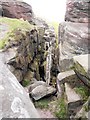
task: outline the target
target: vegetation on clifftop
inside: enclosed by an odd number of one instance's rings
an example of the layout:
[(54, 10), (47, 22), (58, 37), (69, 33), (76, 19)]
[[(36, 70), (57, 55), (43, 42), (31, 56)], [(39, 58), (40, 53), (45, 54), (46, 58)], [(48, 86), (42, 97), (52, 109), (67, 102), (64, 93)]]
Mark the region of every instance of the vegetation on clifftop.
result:
[(0, 17), (0, 22), (1, 24), (5, 24), (8, 25), (9, 29), (5, 35), (4, 38), (3, 37), (0, 41), (0, 49), (4, 48), (5, 44), (7, 44), (9, 39), (16, 40), (21, 39), (18, 37), (22, 37), (20, 35), (18, 36), (16, 35), (16, 31), (19, 31), (17, 30), (21, 31), (21, 33), (25, 34), (25, 30), (26, 31), (30, 30), (35, 27), (36, 29), (36, 26), (32, 25), (27, 21), (26, 21), (19, 19), (14, 19), (3, 17), (1, 19)]

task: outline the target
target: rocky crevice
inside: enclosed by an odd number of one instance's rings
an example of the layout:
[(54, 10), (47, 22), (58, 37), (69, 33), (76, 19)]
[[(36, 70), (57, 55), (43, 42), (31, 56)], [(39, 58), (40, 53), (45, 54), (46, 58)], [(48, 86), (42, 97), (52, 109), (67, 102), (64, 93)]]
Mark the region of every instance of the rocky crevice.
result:
[[(37, 83), (40, 82), (45, 81), (44, 84), (46, 85), (41, 85), (41, 87), (39, 83), (39, 86), (36, 85), (37, 88), (34, 88), (37, 90), (30, 91), (29, 94), (30, 94), (34, 97), (39, 89), (40, 87), (40, 90), (41, 94), (36, 94), (39, 96), (39, 100), (40, 99), (45, 96), (51, 95), (56, 93), (56, 89), (54, 87), (50, 86), (45, 83), (46, 81), (45, 74), (46, 68), (46, 64), (43, 64), (46, 62), (47, 52), (45, 48), (46, 46), (45, 47), (46, 42), (52, 41), (51, 42), (53, 43), (51, 44), (53, 48), (52, 51), (53, 54), (54, 52), (56, 42), (55, 37), (54, 29), (52, 30), (48, 28), (49, 29), (45, 28), (47, 29), (41, 27), (37, 28), (36, 29), (35, 27), (30, 30), (25, 31), (25, 33), (21, 32), (23, 31), (19, 29), (15, 30), (15, 35), (21, 36), (17, 38), (19, 39), (17, 40), (12, 40), (12, 38), (11, 37), (8, 41), (8, 44), (5, 44), (4, 49), (1, 50), (1, 55), (2, 53), (5, 57), (5, 60), (3, 64), (5, 63), (9, 72), (9, 70), (16, 76), (15, 79), (16, 82), (16, 78), (23, 86), (29, 85), (30, 83), (31, 82), (33, 82), (33, 78), (35, 80), (36, 78)], [(7, 116), (8, 114), (10, 118), (11, 117), (10, 113), (7, 112)], [(26, 82), (28, 82), (24, 80), (28, 80), (29, 82), (29, 83), (24, 83)], [(42, 70), (43, 68), (43, 72), (42, 74)], [(52, 37), (53, 39), (53, 40), (51, 39)], [(0, 58), (2, 58), (1, 56)]]
[[(1, 117), (7, 117), (7, 116), (11, 117), (33, 117), (33, 111), (31, 116), (29, 114), (32, 110), (28, 108), (27, 102), (31, 108), (35, 111), (36, 117), (39, 117), (33, 105), (29, 101), (27, 93), (33, 98), (34, 102), (42, 99), (49, 96), (53, 95), (53, 99), (55, 99), (53, 102), (58, 102), (58, 99), (60, 99), (58, 106), (61, 106), (58, 110), (54, 108), (54, 112), (57, 111), (56, 114), (59, 118), (65, 117), (70, 119), (79, 118), (88, 118), (87, 114), (90, 112), (87, 105), (90, 101), (89, 97), (90, 95), (90, 90), (88, 86), (90, 82), (89, 72), (89, 68), (87, 68), (88, 64), (88, 60), (87, 59), (89, 55), (87, 53), (89, 52), (89, 35), (87, 27), (89, 22), (89, 17), (87, 13), (87, 8), (89, 1), (82, 0), (79, 2), (76, 0), (68, 0), (65, 21), (59, 25), (59, 35), (58, 46), (56, 46), (56, 37), (54, 29), (49, 27), (45, 22), (36, 18), (33, 22), (34, 26), (30, 30), (26, 30), (23, 34), (22, 30), (18, 29), (14, 31), (16, 36), (18, 36), (18, 40), (12, 40), (12, 38), (8, 39), (8, 44), (5, 44), (4, 49), (0, 53), (0, 64), (2, 64), (0, 73), (1, 77), (0, 76), (1, 82), (0, 89), (3, 91), (5, 87), (9, 90), (8, 83), (12, 90), (5, 94), (8, 99), (11, 95), (12, 103), (10, 103), (11, 106), (3, 107), (7, 110), (3, 112), (6, 113), (6, 116), (3, 115)], [(3, 4), (0, 1), (0, 5), (3, 9), (3, 15), (6, 16), (6, 12), (8, 12), (7, 17), (18, 18), (22, 18), (30, 22), (32, 17), (33, 17), (33, 13), (31, 7), (26, 4), (22, 2), (23, 5), (20, 6), (21, 2), (13, 2), (14, 5), (13, 10), (18, 8), (15, 15), (10, 9), (12, 10), (11, 3), (4, 1)], [(20, 94), (19, 94), (21, 90), (25, 94), (25, 98)], [(15, 95), (12, 95), (12, 91), (13, 89), (15, 94), (18, 98), (14, 99)], [(23, 13), (23, 17), (21, 14), (17, 15), (18, 9), (20, 9), (19, 13)], [(4, 79), (5, 86), (2, 86), (3, 81), (1, 80)], [(2, 92), (1, 97), (5, 99)], [(78, 15), (83, 15), (80, 19)], [(20, 104), (19, 108), (15, 107)], [(24, 86), (25, 90), (20, 86)], [(56, 103), (54, 103), (54, 107), (56, 107)], [(88, 55), (80, 55), (82, 54), (86, 54)], [(6, 76), (2, 75), (5, 74), (6, 71)], [(55, 88), (57, 83), (57, 89)], [(9, 114), (7, 109), (9, 108)], [(18, 115), (13, 113), (18, 113)], [(25, 14), (22, 12), (25, 11)], [(7, 90), (5, 89), (4, 93)], [(12, 16), (10, 12), (12, 12)], [(6, 80), (7, 78), (7, 82), (5, 82)], [(10, 102), (9, 100), (6, 102)], [(51, 102), (52, 108), (53, 106)], [(25, 89), (27, 92), (26, 94)], [(22, 97), (22, 102), (21, 100)]]

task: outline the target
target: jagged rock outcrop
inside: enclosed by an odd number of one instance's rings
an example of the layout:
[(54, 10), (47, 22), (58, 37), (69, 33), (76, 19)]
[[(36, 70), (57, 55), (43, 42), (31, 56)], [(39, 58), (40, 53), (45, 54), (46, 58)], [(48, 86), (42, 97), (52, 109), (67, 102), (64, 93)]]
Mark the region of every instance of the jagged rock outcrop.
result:
[(76, 0), (68, 0), (67, 3), (67, 8), (65, 18), (66, 21), (74, 22), (78, 22), (82, 23), (80, 22), (85, 23), (86, 21), (86, 23), (90, 22), (90, 15), (89, 14), (90, 10), (89, 5), (90, 7), (89, 3), (90, 5), (90, 0), (78, 0), (80, 1)]
[[(30, 45), (30, 48), (33, 46), (30, 42), (30, 33), (35, 30), (33, 27), (32, 29), (30, 24), (29, 26), (29, 23), (22, 21), (17, 20), (12, 20), (8, 18), (1, 18), (0, 26), (3, 28), (1, 28), (0, 37), (0, 47), (2, 48), (3, 45), (3, 49), (0, 50), (0, 88), (0, 98), (1, 96), (0, 103), (0, 119), (3, 118), (38, 118), (40, 117), (37, 112), (35, 108), (28, 95), (18, 81), (22, 80), (24, 75), (25, 74), (27, 70), (28, 62), (33, 59), (34, 52), (34, 50), (32, 54), (30, 49), (26, 47), (29, 47), (28, 45)], [(20, 22), (23, 22), (23, 26), (25, 24), (23, 32), (18, 28), (20, 27), (19, 25), (17, 30), (17, 27), (13, 29), (13, 24), (11, 27), (10, 24), (11, 20), (15, 25), (15, 21), (17, 25), (18, 21), (20, 26)], [(13, 74), (15, 72), (17, 72), (16, 77), (11, 73), (12, 70)], [(8, 32), (10, 36), (11, 34), (12, 33), (13, 33), (12, 37), (8, 36), (7, 35)], [(25, 29), (28, 27), (25, 26), (27, 26), (31, 29)], [(12, 30), (9, 28), (12, 27)], [(4, 22), (3, 20), (5, 20), (5, 24)], [(7, 42), (7, 43), (4, 42), (8, 41)], [(29, 51), (30, 54), (28, 54)], [(18, 80), (16, 78), (17, 76)], [(7, 24), (6, 22), (7, 20)], [(14, 35), (15, 33), (15, 37)], [(20, 53), (21, 51), (21, 55)], [(24, 32), (26, 33), (23, 33)], [(8, 37), (5, 37), (6, 36)], [(15, 38), (17, 39), (14, 39)], [(15, 40), (12, 40), (13, 39)], [(32, 42), (33, 44), (33, 41)]]
[[(6, 28), (7, 26), (10, 27), (10, 24), (12, 26), (12, 29), (11, 30), (6, 30), (6, 35), (4, 31), (5, 36), (1, 36), (4, 37), (4, 39), (1, 39), (0, 43), (1, 42), (1, 46), (0, 46), (1, 48), (4, 48), (4, 51), (8, 51), (11, 48), (12, 50), (14, 50), (13, 53), (16, 56), (13, 56), (13, 58), (8, 60), (7, 63), (8, 65), (12, 66), (10, 67), (12, 72), (14, 73), (15, 76), (17, 77), (18, 80), (19, 80), (19, 82), (21, 82), (21, 84), (24, 84), (25, 82), (29, 82), (32, 78), (36, 78), (37, 80), (44, 80), (45, 81), (45, 73), (46, 73), (46, 58), (47, 58), (47, 53), (48, 53), (47, 42), (50, 44), (50, 46), (52, 46), (52, 50), (51, 53), (52, 59), (54, 58), (55, 55), (55, 45), (56, 45), (56, 41), (55, 41), (55, 32), (54, 32), (54, 29), (51, 28), (48, 28), (44, 26), (37, 27), (28, 23), (27, 21), (23, 21), (23, 20), (17, 20), (17, 19), (1, 18), (1, 23), (3, 21), (3, 23), (5, 23), (5, 25), (2, 25), (2, 28)], [(13, 26), (13, 22), (16, 22), (14, 24), (16, 24), (16, 28), (15, 25)], [(22, 80), (26, 80), (24, 83), (22, 83)], [(6, 37), (5, 37), (7, 35), (8, 36), (6, 40)], [(7, 32), (10, 33), (7, 35)], [(19, 26), (17, 26), (17, 22)], [(52, 54), (54, 55), (53, 57)]]
[(18, 19), (23, 18), (24, 20), (28, 20), (29, 22), (32, 21), (33, 15), (32, 7), (28, 4), (22, 1), (18, 0), (0, 0), (0, 5), (1, 7), (0, 12), (1, 14), (0, 15), (6, 17), (13, 18), (17, 18)]
[[(70, 69), (73, 65), (72, 57), (76, 55), (84, 54), (88, 54), (90, 50), (90, 33), (88, 32), (88, 28), (89, 16), (88, 11), (89, 9), (87, 8), (89, 3), (89, 0), (85, 1), (86, 0), (79, 0), (81, 1), (75, 0), (68, 0), (67, 3), (66, 15), (66, 19), (65, 19), (66, 21), (62, 23), (60, 23), (59, 28), (59, 34), (60, 50), (60, 67), (61, 71), (64, 71)], [(83, 24), (79, 19), (80, 17), (83, 21)], [(88, 20), (84, 21), (84, 18)], [(80, 15), (78, 14), (82, 14), (82, 16)], [(66, 65), (67, 63), (67, 67)], [(74, 20), (71, 20), (72, 19)]]
[[(32, 72), (36, 73), (32, 75), (36, 75), (36, 79), (39, 74), (38, 66), (38, 62), (36, 58), (35, 57), (37, 53), (38, 37), (38, 32), (36, 28), (33, 28), (35, 27), (31, 25), (27, 22), (21, 20), (5, 18), (1, 18), (1, 22), (3, 21), (2, 27), (1, 31), (4, 31), (0, 33), (1, 38), (0, 43), (0, 47), (3, 48), (3, 51), (7, 51), (7, 53), (8, 57), (7, 55), (8, 61), (7, 59), (7, 64), (10, 65), (10, 70), (14, 73), (17, 78), (19, 82), (23, 80), (26, 74), (27, 73), (31, 74)], [(13, 55), (12, 59), (9, 59), (9, 48), (12, 52), (12, 56)], [(13, 26), (9, 26), (14, 23), (18, 24), (20, 25), (15, 27), (12, 25)], [(12, 30), (10, 29), (6, 29), (10, 27), (11, 27), (12, 29)], [(7, 31), (9, 34), (7, 35)], [(34, 69), (30, 69), (32, 68), (34, 67)], [(35, 76), (30, 75), (33, 77)], [(4, 22), (7, 21), (7, 23)], [(3, 32), (4, 34), (4, 35), (2, 34)], [(31, 78), (28, 79), (31, 80)], [(10, 35), (13, 34), (12, 36)], [(6, 35), (7, 37), (6, 39)], [(30, 65), (31, 64), (33, 65)]]
[[(36, 62), (34, 60), (37, 53), (36, 54), (38, 47), (37, 49), (37, 45), (38, 43), (34, 43), (34, 40), (36, 40), (36, 42), (38, 41), (37, 36), (37, 31), (36, 29), (32, 29), (29, 33), (29, 31), (25, 33), (27, 34), (24, 36), (23, 35), (20, 31), (17, 31), (17, 34), (21, 34), (22, 38), (18, 41), (14, 42), (16, 41), (9, 42), (9, 45), (5, 47), (7, 48), (5, 49), (9, 49), (11, 47), (13, 50), (15, 46), (15, 50), (16, 48), (15, 52), (14, 50), (15, 54), (14, 52), (15, 56), (13, 58), (6, 62), (14, 68), (11, 68), (11, 70), (16, 76), (17, 77), (19, 76), (18, 80), (21, 81), (25, 78), (24, 77), (26, 74), (27, 73), (29, 72), (30, 75), (32, 73), (30, 72), (29, 71), (29, 70), (32, 66), (29, 65), (34, 63), (32, 62), (35, 62), (34, 64), (37, 65), (30, 71), (34, 72), (33, 76), (30, 77), (32, 77), (36, 76), (37, 80), (38, 79), (37, 77), (39, 74), (38, 65), (38, 61), (36, 61)], [(14, 47), (13, 44), (16, 44)]]

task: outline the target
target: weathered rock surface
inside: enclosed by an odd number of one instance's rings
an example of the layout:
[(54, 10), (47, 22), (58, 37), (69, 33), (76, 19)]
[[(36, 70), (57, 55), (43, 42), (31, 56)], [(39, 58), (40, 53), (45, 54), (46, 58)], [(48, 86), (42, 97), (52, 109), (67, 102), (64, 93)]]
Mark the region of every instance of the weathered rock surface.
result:
[(28, 95), (25, 91), (24, 89), (19, 83), (16, 78), (10, 71), (7, 66), (7, 64), (5, 64), (7, 61), (7, 53), (3, 52), (4, 53), (0, 52), (0, 67), (1, 65), (0, 70), (0, 98), (1, 96), (0, 103), (0, 119), (3, 118), (39, 118), (39, 116), (35, 108)]
[[(4, 51), (8, 51), (11, 47), (12, 50), (15, 48), (15, 51), (13, 51), (15, 53), (11, 53), (15, 55), (12, 59), (8, 59), (7, 63), (11, 66), (11, 69), (10, 69), (15, 75), (19, 81), (20, 83), (24, 78), (27, 79), (31, 80), (32, 77), (35, 77), (40, 80), (39, 65), (40, 60), (41, 56), (42, 49), (40, 49), (38, 48), (42, 46), (38, 43), (40, 43), (43, 41), (41, 40), (40, 42), (39, 36), (42, 36), (43, 38), (43, 34), (39, 33), (37, 29), (33, 26), (30, 24), (24, 21), (15, 19), (15, 23), (21, 24), (21, 26), (17, 27), (13, 30), (9, 30), (8, 33), (9, 31), (9, 36), (7, 37), (7, 41), (9, 42), (5, 43), (4, 47)], [(9, 22), (5, 25), (10, 24), (7, 26), (11, 27), (10, 25), (12, 20), (14, 23), (14, 20), (13, 19), (9, 19), (3, 18), (4, 19), (0, 21), (2, 22), (4, 20), (5, 23), (5, 20)], [(4, 36), (1, 33), (3, 32), (1, 32), (0, 35), (2, 35), (2, 37), (5, 37), (7, 34), (6, 35), (4, 31)], [(22, 28), (21, 27), (25, 24), (25, 28), (20, 29)], [(4, 40), (2, 39), (0, 42), (3, 42), (6, 38)], [(12, 33), (13, 33), (12, 37), (10, 37)], [(2, 31), (2, 29), (0, 30)]]
[(42, 81), (38, 81), (36, 82), (33, 84), (32, 84), (28, 87), (26, 88), (28, 89), (30, 94), (33, 99), (34, 97), (34, 100), (38, 100), (46, 96), (48, 96), (54, 94), (55, 94), (56, 90), (55, 88), (46, 84), (46, 83)]
[(70, 79), (69, 80), (70, 82), (71, 78), (72, 80), (74, 76), (75, 78), (75, 72), (73, 70), (69, 70), (71, 71), (62, 72), (58, 74), (57, 79), (60, 83), (61, 84), (66, 82), (68, 82), (64, 80)]
[(80, 106), (80, 104), (81, 106), (83, 102), (81, 96), (74, 91), (74, 89), (72, 89), (70, 85), (66, 83), (65, 84), (65, 89), (66, 99), (68, 112), (68, 114), (69, 116), (71, 112), (73, 116), (74, 113), (75, 115), (76, 108), (77, 110)]
[(84, 54), (88, 54), (90, 51), (90, 39), (89, 41), (90, 37), (90, 34), (88, 30), (88, 24), (90, 21), (90, 15), (88, 14), (90, 10), (89, 8), (89, 4), (90, 0), (78, 0), (80, 1), (76, 0), (67, 0), (67, 5), (65, 18), (65, 22), (61, 23), (60, 22), (59, 29), (59, 37), (60, 47), (59, 45), (60, 49), (60, 65), (61, 71), (63, 71), (67, 70), (71, 68), (73, 64), (72, 57), (77, 55)]
[(45, 82), (41, 81), (35, 81), (35, 82), (26, 87), (27, 88), (29, 93), (35, 88), (40, 85), (43, 85), (47, 87), (47, 84)]
[(65, 23), (61, 23), (59, 27), (59, 40), (61, 45), (60, 46), (60, 67), (61, 71), (63, 71), (67, 70), (71, 68), (73, 64), (72, 57), (77, 55), (84, 54), (88, 54), (89, 50), (90, 50), (89, 45), (90, 47), (89, 35), (88, 28), (88, 24), (86, 23), (79, 23), (63, 22)]
[[(68, 114), (70, 119), (73, 119), (76, 114), (76, 117), (74, 118), (81, 118), (79, 119), (85, 118), (89, 118), (87, 117), (90, 112), (90, 109), (87, 113), (83, 108), (85, 106), (82, 106), (90, 95), (89, 92), (90, 83), (89, 62), (89, 55), (88, 55), (90, 52), (90, 33), (88, 30), (88, 23), (90, 22), (90, 18), (89, 11), (90, 11), (89, 6), (90, 0), (67, 0), (67, 5), (65, 18), (65, 22), (59, 24), (59, 38), (59, 54), (60, 52), (59, 60), (59, 64), (60, 72), (57, 77), (58, 89), (60, 92), (61, 94), (61, 91), (64, 91), (63, 94), (66, 95), (67, 109)], [(75, 69), (75, 73), (74, 71), (70, 71), (70, 69)], [(74, 61), (73, 59), (74, 56)]]
[(90, 0), (67, 0), (67, 7), (65, 19), (66, 21), (77, 22), (81, 22), (79, 23), (84, 22), (90, 22), (90, 16), (89, 11), (90, 13), (90, 8), (88, 7), (90, 7), (89, 3), (90, 5)]
[[(71, 88), (69, 84), (65, 83), (65, 88), (67, 99), (68, 104), (71, 103), (73, 103), (81, 100), (81, 97)], [(74, 97), (71, 97), (72, 96)]]
[(33, 19), (33, 22), (39, 27), (48, 28), (49, 27), (47, 23), (45, 23), (47, 22), (42, 19), (35, 16)]
[(82, 55), (76, 56), (72, 59), (74, 59), (75, 66), (74, 64), (75, 67), (75, 70), (77, 74), (81, 79), (87, 86), (90, 86), (90, 65), (89, 64), (90, 54), (85, 54), (87, 55)]
[(85, 118), (89, 120), (90, 120), (90, 96), (87, 101), (82, 107), (80, 111), (75, 115), (75, 118)]
[(54, 94), (56, 91), (56, 89), (52, 87), (48, 86), (48, 87), (41, 85), (38, 86), (34, 89), (31, 91), (31, 96), (36, 100), (38, 100), (46, 96), (48, 96)]
[[(34, 59), (35, 51), (36, 53), (37, 49), (34, 49), (35, 45), (38, 45), (33, 43), (34, 39), (35, 38), (37, 40), (37, 34), (36, 37), (34, 33), (36, 32), (36, 29), (35, 32), (33, 28), (30, 33), (29, 30), (27, 33), (26, 31), (26, 36), (23, 36), (22, 33), (18, 33), (23, 37), (18, 41), (17, 42), (17, 43), (15, 47), (16, 49), (16, 55), (11, 59), (9, 59), (8, 64), (13, 66), (12, 72), (16, 75), (17, 78), (18, 73), (19, 71), (19, 75), (20, 75), (18, 80), (21, 81), (23, 80), (25, 75), (28, 71), (28, 67), (30, 63), (31, 64)], [(14, 47), (12, 47), (15, 42), (14, 40), (12, 44), (11, 45), (12, 50)], [(7, 45), (8, 50), (10, 46), (10, 42), (8, 47)], [(37, 74), (39, 74), (38, 72), (40, 71), (36, 70)], [(32, 39), (30, 35), (32, 35), (34, 38), (33, 37)], [(34, 32), (33, 34), (32, 32), (33, 30)], [(36, 65), (35, 67), (37, 67)]]
[(5, 17), (13, 18), (17, 18), (18, 19), (23, 18), (24, 20), (28, 20), (29, 22), (32, 21), (33, 15), (32, 7), (28, 4), (22, 1), (16, 0), (0, 0), (0, 4), (1, 8), (0, 10), (1, 10), (0, 14), (2, 11), (2, 14), (1, 15)]

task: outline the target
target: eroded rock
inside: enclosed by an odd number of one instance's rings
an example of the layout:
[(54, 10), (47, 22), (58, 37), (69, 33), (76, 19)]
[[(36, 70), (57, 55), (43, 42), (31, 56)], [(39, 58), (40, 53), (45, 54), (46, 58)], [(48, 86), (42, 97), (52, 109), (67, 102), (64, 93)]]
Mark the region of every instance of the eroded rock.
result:
[(90, 96), (87, 101), (82, 107), (80, 111), (75, 115), (75, 118), (85, 118), (89, 120), (90, 118)]
[(89, 11), (90, 11), (89, 4), (90, 0), (78, 0), (80, 1), (76, 0), (67, 0), (67, 6), (65, 18), (66, 21), (75, 22), (81, 22), (79, 23), (83, 22), (81, 23), (86, 23), (90, 22), (90, 18)]
[(74, 89), (72, 89), (70, 85), (66, 83), (65, 84), (65, 91), (67, 104), (68, 113), (69, 117), (71, 113), (71, 115), (75, 115), (75, 113), (78, 109), (83, 103), (83, 101), (80, 95), (75, 92)]
[(55, 88), (46, 84), (46, 83), (42, 81), (38, 81), (34, 83), (27, 87), (28, 91), (30, 94), (33, 99), (34, 97), (34, 100), (38, 100), (46, 96), (48, 96), (54, 94), (55, 94), (56, 90)]
[(25, 91), (24, 89), (17, 80), (16, 78), (10, 71), (5, 63), (6, 63), (7, 59), (6, 59), (7, 57), (5, 53), (0, 52), (0, 67), (1, 65), (0, 70), (0, 98), (1, 96), (0, 103), (0, 119), (3, 118), (39, 118), (39, 116), (35, 108), (28, 95)]
[(75, 65), (75, 70), (77, 74), (81, 79), (87, 86), (90, 86), (90, 65), (89, 64), (90, 54), (84, 54), (86, 55), (75, 56), (73, 59), (75, 64), (74, 67)]
[(31, 91), (31, 96), (35, 99), (33, 100), (38, 100), (46, 96), (48, 96), (54, 94), (55, 94), (56, 90), (56, 89), (50, 86), (47, 87), (43, 85), (40, 85), (38, 86), (34, 89)]
[(0, 0), (0, 4), (2, 7), (1, 6), (2, 10), (2, 16), (12, 18), (17, 18), (18, 19), (23, 18), (24, 20), (28, 20), (29, 22), (32, 21), (33, 15), (32, 7), (28, 4), (22, 1), (14, 0)]
[(73, 62), (72, 60), (73, 56), (79, 55), (82, 54), (88, 54), (89, 52), (89, 48), (90, 50), (89, 46), (90, 42), (89, 39), (88, 24), (86, 23), (76, 23), (68, 22), (64, 22), (60, 24), (59, 29), (59, 35), (60, 47), (59, 45), (60, 51), (60, 61), (59, 63), (61, 72), (62, 71), (68, 70), (73, 66)]

